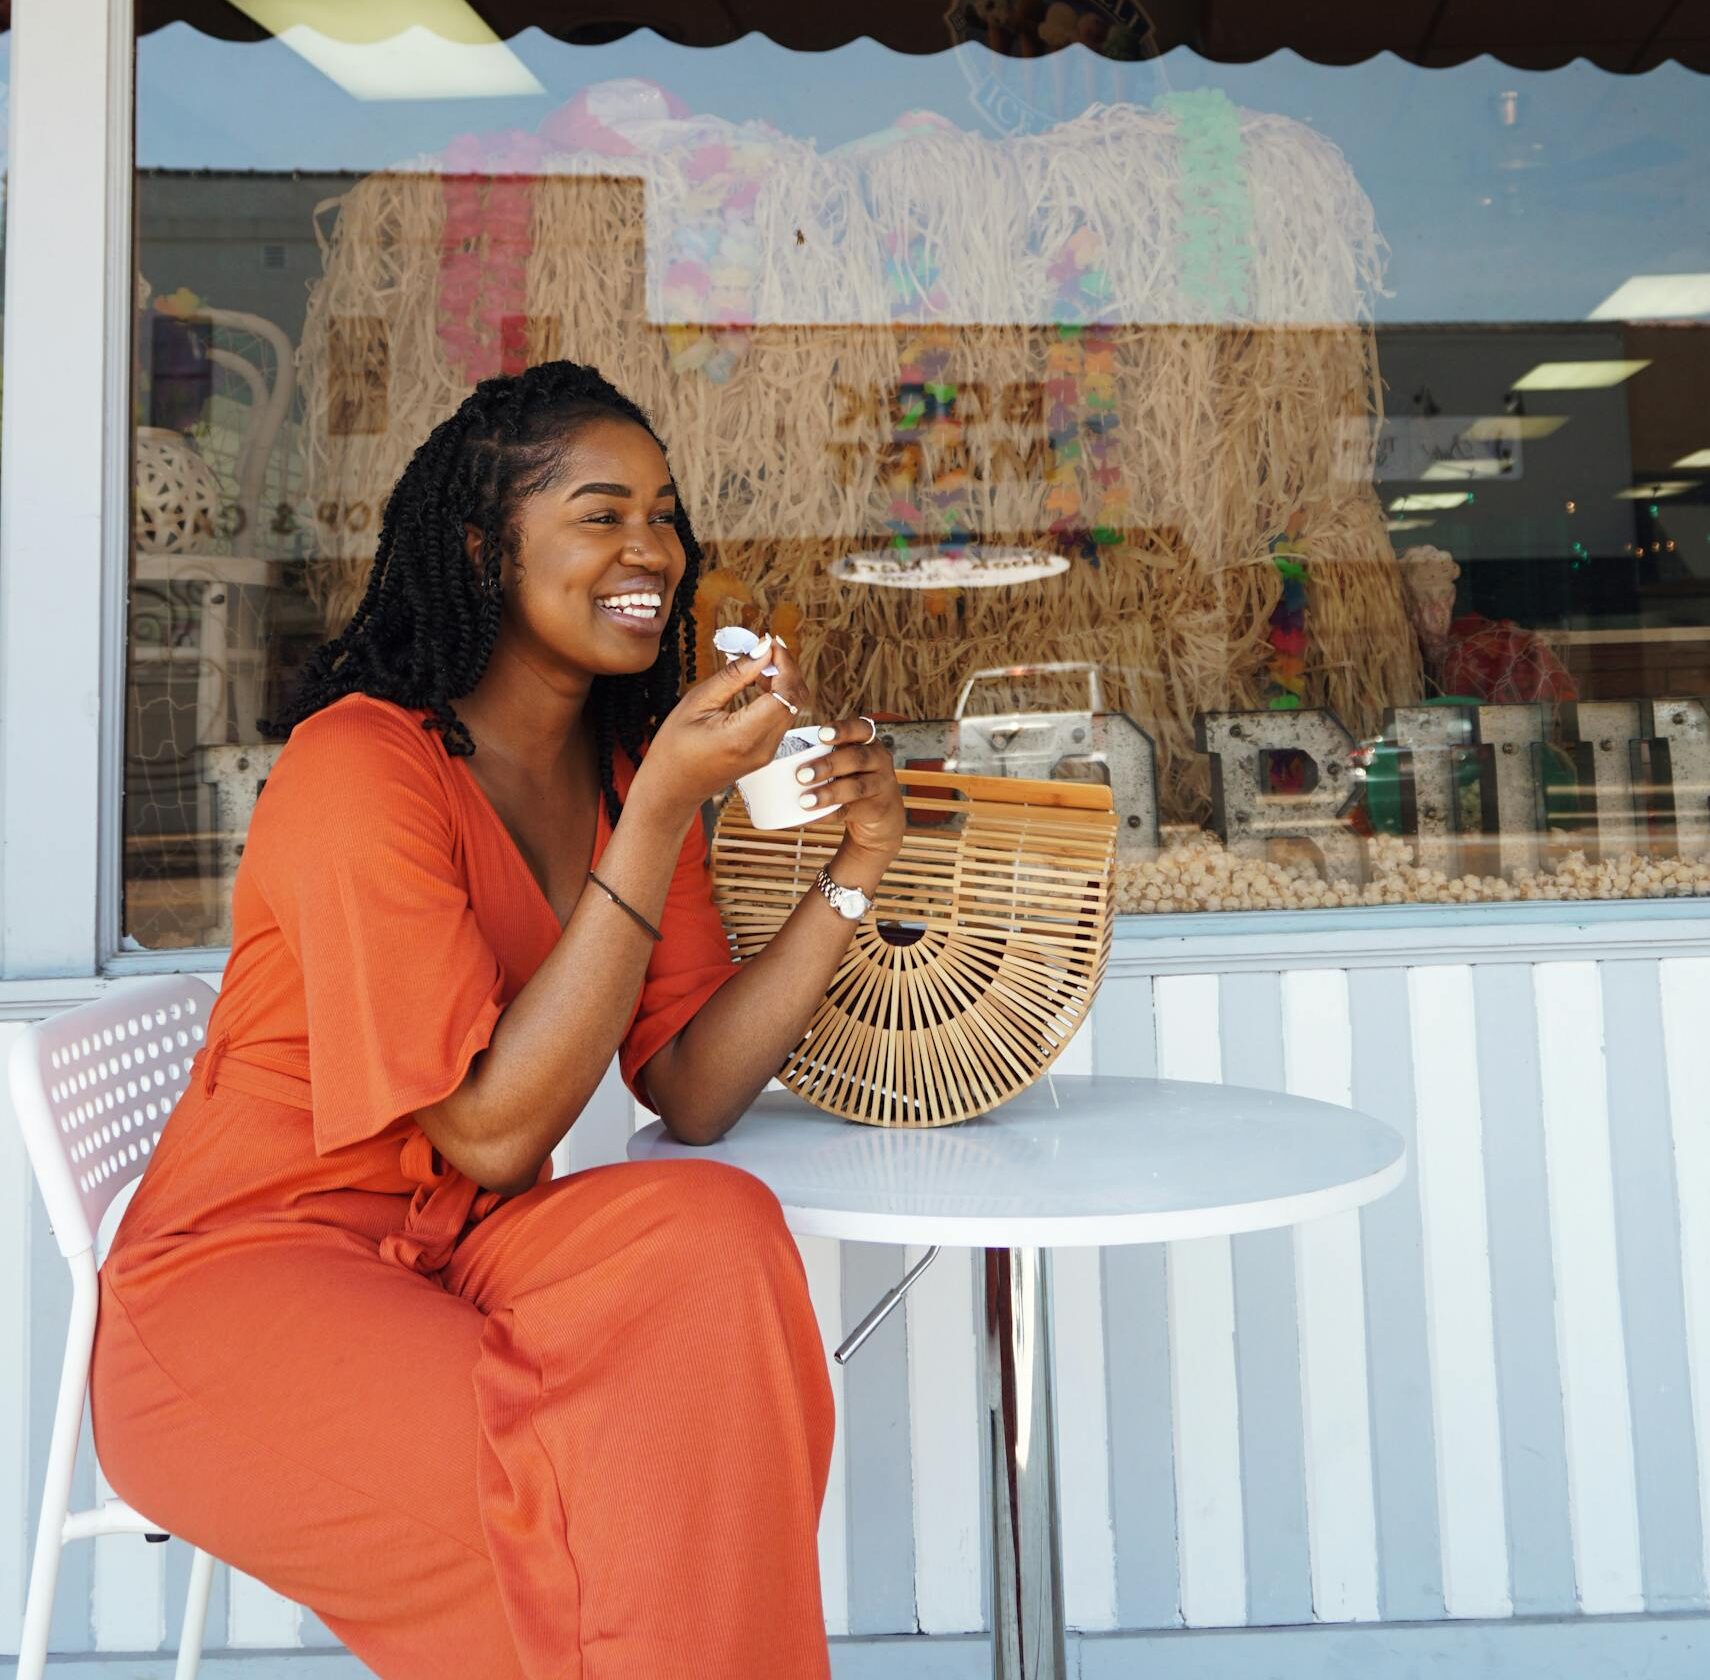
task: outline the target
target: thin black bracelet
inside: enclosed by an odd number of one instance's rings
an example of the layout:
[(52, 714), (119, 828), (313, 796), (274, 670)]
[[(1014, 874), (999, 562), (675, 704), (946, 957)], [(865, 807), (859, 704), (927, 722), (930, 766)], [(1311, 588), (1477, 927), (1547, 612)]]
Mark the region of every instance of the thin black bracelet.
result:
[(586, 878), (602, 890), (613, 903), (621, 909), (649, 934), (655, 942), (662, 942), (662, 933), (651, 923), (625, 901), (590, 869)]

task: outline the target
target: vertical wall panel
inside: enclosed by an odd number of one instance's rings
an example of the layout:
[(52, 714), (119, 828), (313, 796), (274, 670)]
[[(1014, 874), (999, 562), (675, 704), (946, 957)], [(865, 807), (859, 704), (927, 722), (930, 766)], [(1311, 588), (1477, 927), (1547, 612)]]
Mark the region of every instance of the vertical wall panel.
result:
[[(1153, 1243), (1101, 1250), (1112, 1522), (1115, 1545), (1114, 1571), (1118, 1625), (1127, 1629), (1175, 1626), (1180, 1620), (1165, 1249)], [(1100, 996), (1093, 1049), (1095, 1073), (1140, 1078), (1155, 1077), (1158, 1063), (1150, 977), (1123, 977), (1107, 982)]]
[(235, 1648), (293, 1648), (301, 1645), (300, 1608), (255, 1579), (234, 1568), (230, 1572), (229, 1597), (228, 1644)]
[(1411, 970), (1413, 1069), (1418, 1108), (1416, 1157), (1421, 1196), (1427, 1323), (1436, 1442), (1445, 1607), (1451, 1617), (1489, 1617), (1512, 1613), (1507, 1558), (1472, 986), (1468, 968), (1449, 965)]
[[(95, 1642), (97, 1651), (124, 1652), (159, 1650), (164, 1638), (164, 1544), (151, 1543), (136, 1535), (108, 1535), (94, 1540), (94, 1590), (93, 1607)], [(97, 1470), (96, 1495), (98, 1501), (113, 1497), (113, 1489)]]
[(1387, 1620), (1424, 1620), (1444, 1615), (1436, 1476), (1437, 1449), (1428, 1357), (1410, 998), (1404, 969), (1365, 970), (1349, 982), (1354, 1107), (1391, 1125), (1403, 1136), (1409, 1151), (1409, 1174), (1395, 1190), (1360, 1211), (1372, 1431), (1373, 1481), (1379, 1548), (1380, 1610)]
[(1493, 1312), (1502, 1431), (1504, 1492), (1515, 1613), (1525, 1615), (1571, 1614), (1577, 1604), (1555, 1313), (1555, 1297), (1535, 1005), (1530, 964), (1490, 964), (1474, 969), (1474, 994), (1489, 1217)]
[(1065, 1610), (1070, 1627), (1096, 1631), (1117, 1627), (1114, 1545), (1111, 1517), (1102, 1306), (1098, 1250), (1090, 1248), (1063, 1248), (1051, 1254), (1058, 1477), (1063, 1548)]
[[(913, 1495), (906, 1314), (892, 1313), (844, 1367), (845, 1412), (842, 1420), (847, 1466), (848, 1566), (850, 1631), (858, 1635), (909, 1632), (917, 1627), (914, 1591)], [(855, 1325), (888, 1289), (901, 1281), (905, 1249), (890, 1244), (846, 1243), (842, 1245), (841, 1311), (844, 1324)]]
[(1693, 1425), (1667, 1083), (1658, 964), (1651, 960), (1605, 962), (1600, 965), (1607, 1066), (1607, 1111), (1621, 1308), (1626, 1350), (1644, 1608), (1651, 1610), (1697, 1609), (1705, 1603), (1704, 1542), (1698, 1491), (1702, 1465)]
[(1594, 963), (1544, 963), (1535, 969), (1539, 1052), (1570, 1498), (1579, 1600), (1587, 1612), (1627, 1612), (1643, 1608), (1631, 1422), (1619, 1293), (1599, 974)]
[[(33, 1473), (27, 1404), (32, 1387), (28, 1362), (31, 1346), (29, 1318), (31, 1241), (34, 1190), (26, 1152), (4, 1081), (0, 1081), (0, 1371), (9, 1374), (0, 1379), (0, 1654), (17, 1652), (28, 1575), (32, 1534), (24, 1519), (32, 1500), (27, 1478)], [(5, 1066), (21, 1026), (0, 1021), (0, 1068)]]
[(1220, 982), (1215, 974), (1160, 976), (1153, 982), (1153, 1007), (1157, 1042), (1156, 1051), (1158, 1077), (1219, 1083), (1223, 1076), (1220, 1042), (1219, 1000)]
[[(1181, 1608), (1189, 1626), (1238, 1625), (1246, 1619), (1245, 1543), (1242, 1514), (1240, 1426), (1234, 1343), (1235, 1328), (1231, 1248), (1227, 1238), (1213, 1237), (1168, 1244), (1167, 1277)], [(1161, 1077), (1216, 1082), (1222, 1075), (1217, 976), (1161, 976), (1154, 985), (1158, 1064)]]
[(1093, 1073), (1095, 1054), (1094, 1050), (1096, 1022), (1090, 1017), (1077, 1031), (1064, 1048), (1053, 1065), (1051, 1072), (1069, 1075), (1081, 1075)]
[(1121, 976), (1107, 980), (1099, 993), (1092, 1044), (1093, 1073), (1134, 1078), (1153, 1078), (1158, 1076), (1157, 1044), (1153, 997), (1154, 982), (1150, 976)]
[(1245, 1550), (1234, 1338), (1233, 1282), (1229, 1242), (1221, 1237), (1171, 1242), (1167, 1263), (1182, 1618), (1190, 1626), (1238, 1626), (1246, 1620)]
[(1705, 1550), (1700, 1562), (1710, 1576), (1710, 1029), (1710, 959), (1672, 959), (1661, 964), (1661, 1003), (1668, 1071), (1670, 1113), (1680, 1238), (1686, 1349), (1699, 1464), (1698, 1499)]
[[(1375, 1620), (1378, 1615), (1378, 1573), (1359, 1213), (1351, 1211), (1308, 1222), (1293, 1229), (1306, 1499), (1313, 1613), (1321, 1621)], [(1338, 970), (1301, 970), (1282, 976), (1282, 1011), (1287, 1090), (1297, 1095), (1348, 1106), (1352, 1101), (1352, 1045), (1347, 974)]]
[(835, 1635), (849, 1632), (847, 1509), (846, 1408), (843, 1368), (830, 1356), (842, 1337), (842, 1324), (840, 1244), (833, 1238), (798, 1237), (797, 1243), (803, 1262), (826, 1356), (836, 1413), (837, 1427), (818, 1536), (822, 1591), (828, 1631)]
[[(1237, 1235), (1231, 1241), (1248, 1621), (1262, 1625), (1298, 1624), (1312, 1620), (1311, 1566), (1308, 1541), (1293, 1236), (1288, 1228)], [(1219, 986), (1219, 1029), (1223, 1080), (1233, 1085), (1280, 1091), (1285, 1083), (1280, 975), (1257, 972), (1226, 975)]]
[[(911, 1436), (917, 1616), (922, 1633), (952, 1633), (979, 1630), (985, 1623), (981, 1570), (982, 1442), (977, 1338), (971, 1311), (974, 1250), (946, 1247), (905, 1296), (909, 1374), (909, 1419)], [(910, 1247), (905, 1259), (912, 1266), (925, 1251)]]

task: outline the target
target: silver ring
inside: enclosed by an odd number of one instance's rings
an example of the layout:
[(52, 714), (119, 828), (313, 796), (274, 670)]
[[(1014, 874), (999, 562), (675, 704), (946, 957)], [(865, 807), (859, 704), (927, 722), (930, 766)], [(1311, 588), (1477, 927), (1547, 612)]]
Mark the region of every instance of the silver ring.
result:
[(769, 697), (777, 701), (787, 709), (793, 717), (799, 713), (799, 707), (791, 703), (781, 694), (774, 690), (768, 690)]
[(872, 718), (862, 715), (859, 720), (868, 723), (870, 731), (868, 741), (862, 745), (872, 744), (877, 739), (879, 731), (876, 722)]

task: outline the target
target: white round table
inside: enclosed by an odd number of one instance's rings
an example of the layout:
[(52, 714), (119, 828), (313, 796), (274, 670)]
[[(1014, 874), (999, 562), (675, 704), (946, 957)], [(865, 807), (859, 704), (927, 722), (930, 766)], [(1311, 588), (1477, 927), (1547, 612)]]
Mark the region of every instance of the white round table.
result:
[(837, 1355), (846, 1359), (893, 1307), (942, 1245), (984, 1249), (986, 1280), (982, 1345), (993, 1523), (993, 1672), (996, 1680), (1061, 1680), (1067, 1675), (1055, 1478), (1049, 1304), (1049, 1249), (1162, 1241), (1278, 1227), (1357, 1207), (1393, 1189), (1407, 1169), (1401, 1136), (1372, 1118), (1330, 1104), (1259, 1090), (1205, 1083), (1067, 1075), (1047, 1077), (987, 1116), (942, 1129), (883, 1129), (851, 1124), (782, 1093), (766, 1093), (725, 1137), (707, 1147), (679, 1144), (656, 1122), (632, 1137), (632, 1160), (717, 1159), (759, 1176), (777, 1195), (793, 1232), (856, 1241), (927, 1245), (928, 1253), (851, 1334)]

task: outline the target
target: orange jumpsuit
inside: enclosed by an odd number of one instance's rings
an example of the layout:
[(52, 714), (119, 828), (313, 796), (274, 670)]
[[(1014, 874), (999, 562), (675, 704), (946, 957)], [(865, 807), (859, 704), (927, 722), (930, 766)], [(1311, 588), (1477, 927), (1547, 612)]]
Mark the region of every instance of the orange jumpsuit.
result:
[[(400, 1680), (820, 1680), (829, 1674), (815, 1546), (834, 1428), (824, 1354), (799, 1257), (773, 1194), (751, 1175), (711, 1162), (620, 1164), (577, 1173), (503, 1200), (442, 1163), (411, 1114), (451, 1092), (560, 933), (555, 915), (465, 762), (450, 758), (414, 712), (352, 696), (298, 726), (261, 795), (234, 889), (234, 948), (193, 1081), (173, 1114), (105, 1262), (92, 1376), (94, 1435), (115, 1489), (160, 1523), (313, 1609), (379, 1675)], [(734, 970), (713, 909), (698, 825), (685, 843), (619, 1062), (638, 1097), (645, 1064)], [(602, 812), (594, 857), (611, 832)]]

